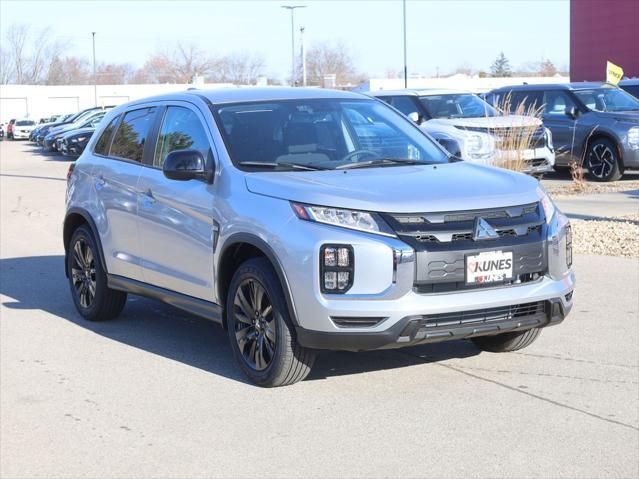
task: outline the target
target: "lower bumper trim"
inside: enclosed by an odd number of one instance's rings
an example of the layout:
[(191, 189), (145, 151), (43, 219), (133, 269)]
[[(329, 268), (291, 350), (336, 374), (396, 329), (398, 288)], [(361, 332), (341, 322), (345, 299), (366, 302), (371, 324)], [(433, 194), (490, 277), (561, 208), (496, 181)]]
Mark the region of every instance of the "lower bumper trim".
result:
[(381, 349), (388, 349), (449, 340), (460, 339), (518, 331), (550, 326), (562, 322), (571, 308), (566, 307), (559, 297), (540, 302), (490, 309), (438, 315), (407, 316), (388, 329), (380, 332), (328, 332), (307, 330), (300, 327), (296, 328), (298, 342), (303, 346), (316, 349), (359, 351)]

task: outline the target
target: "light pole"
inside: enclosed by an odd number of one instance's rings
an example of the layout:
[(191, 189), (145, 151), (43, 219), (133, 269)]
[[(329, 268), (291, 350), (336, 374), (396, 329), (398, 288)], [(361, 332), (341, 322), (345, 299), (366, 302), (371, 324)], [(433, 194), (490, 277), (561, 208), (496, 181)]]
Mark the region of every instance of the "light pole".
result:
[(407, 48), (406, 25), (406, 0), (403, 0), (403, 45), (404, 67), (404, 87), (407, 88)]
[(295, 44), (294, 37), (295, 33), (294, 20), (294, 13), (295, 9), (302, 8), (306, 8), (306, 6), (296, 5), (287, 5), (281, 7), (285, 9), (290, 10), (291, 14), (291, 35), (292, 57), (291, 70), (292, 76), (291, 81), (291, 85), (295, 87), (295, 75), (296, 71), (295, 64)]
[(95, 38), (96, 32), (90, 32), (92, 33), (93, 55), (93, 69), (94, 91), (94, 106), (97, 107), (97, 86), (96, 65), (95, 40)]
[(300, 27), (301, 49), (302, 72), (302, 84), (305, 88), (307, 85), (307, 81), (306, 58), (306, 52), (305, 48), (304, 39), (305, 27)]

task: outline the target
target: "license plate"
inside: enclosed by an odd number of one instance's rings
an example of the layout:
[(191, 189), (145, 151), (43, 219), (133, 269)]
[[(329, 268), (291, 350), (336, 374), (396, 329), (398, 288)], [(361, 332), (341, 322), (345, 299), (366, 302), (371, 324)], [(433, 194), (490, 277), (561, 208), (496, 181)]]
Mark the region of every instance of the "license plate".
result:
[(474, 255), (466, 255), (466, 284), (481, 284), (499, 282), (513, 278), (513, 252), (490, 251), (481, 253)]

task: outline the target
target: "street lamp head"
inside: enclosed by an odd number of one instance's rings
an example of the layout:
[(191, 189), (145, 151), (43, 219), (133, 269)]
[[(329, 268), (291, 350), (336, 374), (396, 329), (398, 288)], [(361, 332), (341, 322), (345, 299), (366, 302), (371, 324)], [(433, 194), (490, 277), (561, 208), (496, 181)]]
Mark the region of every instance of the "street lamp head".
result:
[(290, 10), (293, 10), (299, 8), (306, 8), (306, 6), (304, 5), (285, 5), (283, 6), (280, 7), (282, 8)]

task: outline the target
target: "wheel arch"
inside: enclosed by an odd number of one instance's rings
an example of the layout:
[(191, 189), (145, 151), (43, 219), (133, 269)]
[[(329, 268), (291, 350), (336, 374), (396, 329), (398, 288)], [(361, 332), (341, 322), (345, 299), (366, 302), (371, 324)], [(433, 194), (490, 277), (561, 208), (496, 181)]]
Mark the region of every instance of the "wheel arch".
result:
[[(285, 298), (290, 318), (294, 326), (299, 326), (289, 283), (282, 266), (276, 254), (266, 241), (253, 234), (245, 233), (237, 233), (232, 235), (226, 240), (220, 254), (217, 266), (216, 283), (219, 303), (224, 309), (229, 287), (234, 273), (239, 265), (248, 259), (255, 257), (265, 257), (270, 263), (278, 276)], [(226, 329), (226, 314), (223, 314), (223, 324)]]
[(103, 269), (107, 274), (107, 268), (101, 243), (96, 224), (90, 214), (85, 209), (75, 207), (68, 210), (65, 217), (63, 227), (63, 239), (65, 254), (65, 274), (68, 278), (67, 257), (69, 243), (74, 232), (80, 225), (88, 225), (92, 233), (98, 249)]

